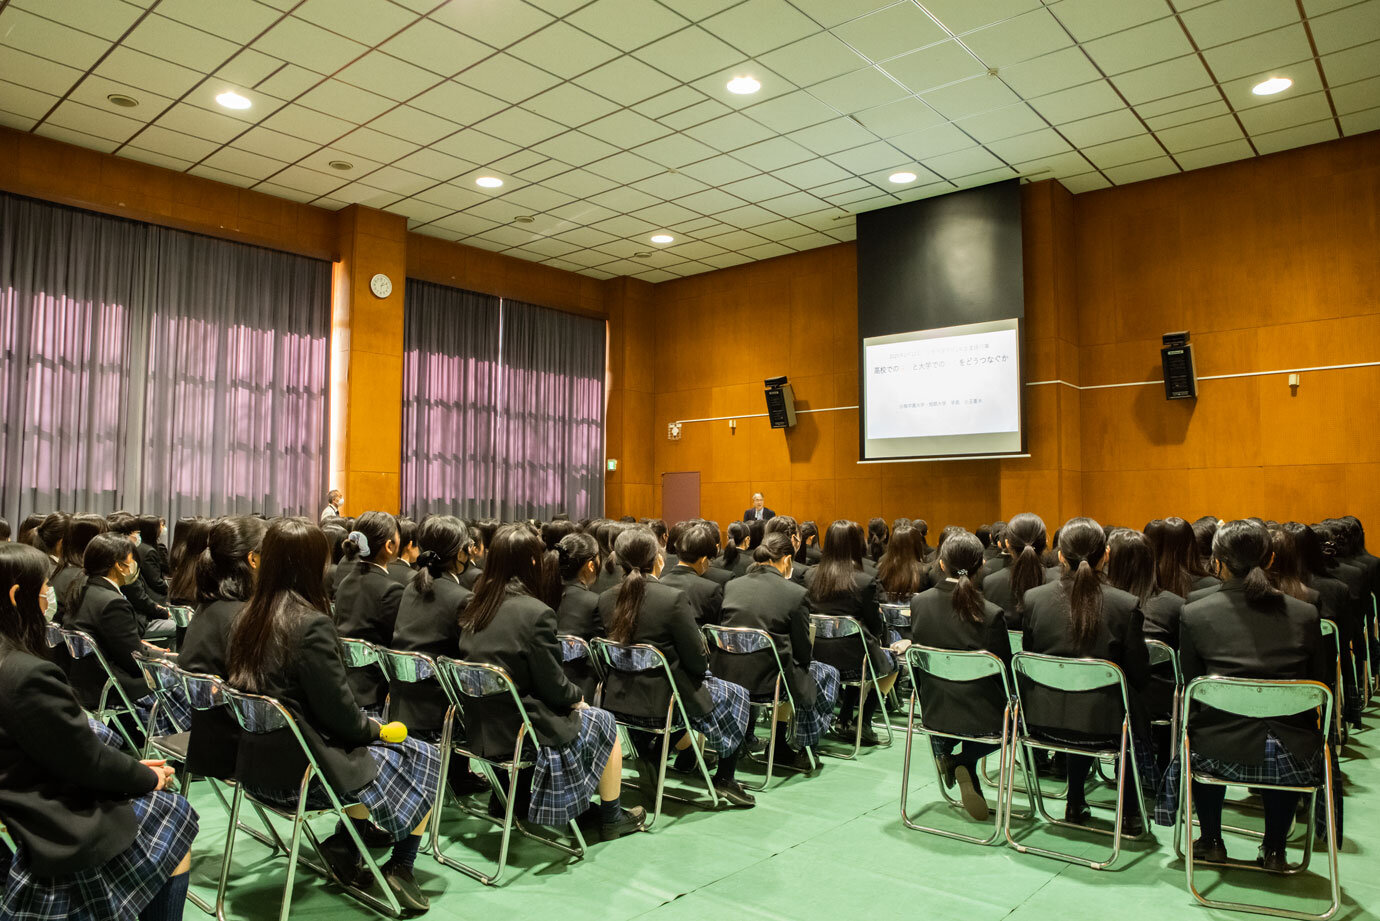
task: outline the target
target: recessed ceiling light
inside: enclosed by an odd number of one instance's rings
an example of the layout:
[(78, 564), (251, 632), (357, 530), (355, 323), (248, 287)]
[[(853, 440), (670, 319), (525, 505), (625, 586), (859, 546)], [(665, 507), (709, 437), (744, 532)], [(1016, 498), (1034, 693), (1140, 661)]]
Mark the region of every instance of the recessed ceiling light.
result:
[(483, 176), (476, 179), (475, 181), (478, 186), (486, 188), (497, 188), (503, 186), (503, 180), (496, 177), (488, 176)]
[(514, 218), (514, 221), (518, 223), (529, 224), (535, 222), (535, 217), (532, 215), (519, 215)]
[(121, 94), (111, 94), (106, 97), (110, 103), (116, 106), (130, 108), (135, 107), (139, 104), (137, 100), (127, 95)]
[(745, 95), (754, 93), (761, 89), (761, 85), (759, 81), (749, 76), (738, 76), (730, 80), (727, 84), (727, 89), (731, 92), (735, 94)]
[(215, 97), (218, 104), (229, 109), (241, 110), (250, 108), (252, 104), (251, 100), (233, 91), (226, 91), (219, 94)]
[(898, 184), (907, 184), (915, 181), (917, 177), (915, 173), (907, 171), (901, 171), (891, 174), (888, 178), (891, 183)]
[(341, 171), (347, 171), (353, 169), (353, 164), (347, 161), (339, 160), (331, 160), (328, 165), (333, 169)]
[(1273, 77), (1256, 84), (1252, 89), (1253, 94), (1262, 96), (1273, 95), (1281, 92), (1292, 86), (1292, 79), (1283, 77)]
[(669, 244), (674, 242), (674, 237), (668, 234), (657, 234), (650, 237), (650, 241), (657, 244)]

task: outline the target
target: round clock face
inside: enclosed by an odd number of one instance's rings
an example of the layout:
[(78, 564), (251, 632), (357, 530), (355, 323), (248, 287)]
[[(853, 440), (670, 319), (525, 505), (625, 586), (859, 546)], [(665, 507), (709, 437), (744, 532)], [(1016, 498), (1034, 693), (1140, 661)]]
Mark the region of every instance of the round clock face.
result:
[(386, 298), (392, 293), (392, 283), (387, 275), (381, 273), (375, 275), (371, 278), (370, 285), (371, 290), (374, 295), (380, 298)]

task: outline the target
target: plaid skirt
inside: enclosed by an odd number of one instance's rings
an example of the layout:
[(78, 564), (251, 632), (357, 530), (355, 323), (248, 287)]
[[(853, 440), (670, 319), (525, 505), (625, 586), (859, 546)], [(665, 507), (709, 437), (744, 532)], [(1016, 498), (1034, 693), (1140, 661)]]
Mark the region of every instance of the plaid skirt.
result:
[[(366, 748), (379, 769), (372, 783), (340, 797), (346, 804), (355, 800), (369, 808), (371, 823), (390, 835), (395, 842), (404, 840), (432, 809), (440, 780), (440, 755), (437, 747), (409, 736), (400, 743), (373, 742)], [(298, 789), (266, 790), (245, 785), (245, 789), (253, 798), (285, 810), (296, 810), (298, 803)], [(318, 777), (313, 781), (308, 793), (307, 808), (314, 810), (332, 808)]]
[(748, 692), (742, 686), (707, 675), (703, 685), (709, 692), (713, 705), (708, 714), (690, 720), (693, 727), (704, 735), (708, 744), (724, 757), (736, 753), (750, 729), (751, 721), (751, 710)]
[(809, 671), (816, 684), (815, 704), (810, 708), (798, 708), (795, 714), (795, 742), (799, 747), (812, 748), (818, 745), (820, 738), (831, 722), (841, 684), (838, 670), (830, 665), (816, 660), (809, 663)]
[[(1264, 759), (1259, 765), (1214, 759), (1196, 752), (1191, 753), (1193, 770), (1242, 785), (1267, 784), (1302, 786), (1322, 783), (1323, 769), (1321, 750), (1307, 761), (1299, 759), (1272, 734), (1267, 734)], [(1164, 776), (1154, 815), (1156, 823), (1165, 826), (1172, 826), (1179, 808), (1180, 794), (1181, 752), (1176, 752)], [(1320, 788), (1317, 794), (1316, 807), (1317, 829), (1324, 834), (1326, 825), (1324, 793)]]
[(39, 876), (29, 868), (27, 851), (21, 847), (11, 861), (0, 911), (0, 921), (130, 921), (146, 908), (190, 849), (198, 830), (198, 816), (187, 800), (169, 791), (156, 791), (131, 800), (137, 824), (136, 836), (130, 847), (98, 867), (56, 877)]
[[(153, 728), (154, 734), (160, 736), (169, 735), (190, 730), (192, 710), (183, 690), (176, 689), (164, 693), (162, 705), (157, 707), (157, 712)], [(133, 702), (142, 725), (147, 726), (156, 701), (155, 696), (151, 693)]]
[(117, 750), (123, 750), (126, 744), (124, 738), (115, 730), (95, 719), (88, 716), (88, 723), (92, 731), (101, 743), (110, 748)]
[(536, 759), (528, 818), (530, 822), (541, 825), (559, 827), (569, 824), (587, 809), (597, 790), (600, 777), (611, 755), (617, 739), (616, 723), (612, 714), (605, 710), (588, 707), (581, 710), (581, 726), (575, 741), (562, 748), (541, 745)]

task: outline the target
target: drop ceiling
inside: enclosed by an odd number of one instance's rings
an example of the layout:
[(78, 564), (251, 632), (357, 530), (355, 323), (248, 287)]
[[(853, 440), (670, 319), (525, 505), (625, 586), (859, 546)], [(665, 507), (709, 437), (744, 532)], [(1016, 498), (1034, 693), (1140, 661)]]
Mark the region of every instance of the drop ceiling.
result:
[[(1380, 0), (473, 0), (0, 0), (0, 125), (334, 210), (354, 202), (406, 216), (414, 231), (600, 278), (629, 275), (655, 282), (853, 239), (855, 213), (1013, 177), (1056, 178), (1076, 194), (1380, 129)], [(1274, 75), (1290, 77), (1294, 86), (1277, 96), (1255, 97), (1250, 87)], [(756, 95), (733, 96), (724, 85), (743, 74), (761, 81)], [(244, 94), (253, 106), (232, 112), (214, 101), (226, 89)], [(917, 174), (908, 186), (887, 180), (899, 170)], [(480, 175), (502, 178), (501, 189), (479, 188)], [(138, 102), (127, 109), (109, 101), (121, 94)], [(659, 232), (676, 238), (664, 247), (649, 242)]]

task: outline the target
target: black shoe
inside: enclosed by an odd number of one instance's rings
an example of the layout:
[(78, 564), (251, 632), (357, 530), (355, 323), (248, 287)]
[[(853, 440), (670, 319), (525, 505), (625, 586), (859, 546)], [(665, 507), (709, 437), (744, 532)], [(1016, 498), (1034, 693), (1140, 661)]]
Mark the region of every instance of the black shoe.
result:
[(389, 861), (381, 869), (384, 878), (404, 912), (410, 914), (426, 912), (429, 908), (429, 899), (421, 890), (415, 879), (412, 867), (395, 865)]
[(1276, 850), (1261, 846), (1257, 860), (1257, 864), (1262, 867), (1268, 872), (1276, 874), (1285, 874), (1290, 869), (1286, 854), (1283, 849)]
[(810, 759), (805, 750), (798, 750), (785, 746), (778, 745), (775, 755), (775, 766), (806, 772), (810, 771), (812, 767)]
[(1079, 825), (1084, 825), (1091, 819), (1091, 811), (1089, 806), (1085, 803), (1076, 805), (1071, 803), (1066, 806), (1064, 820), (1068, 823)]
[(985, 821), (990, 817), (990, 811), (984, 796), (978, 788), (977, 781), (969, 767), (965, 765), (958, 765), (954, 770), (954, 776), (959, 787), (961, 800), (965, 810), (974, 820)]
[(1193, 843), (1192, 856), (1195, 861), (1213, 863), (1225, 863), (1228, 859), (1227, 851), (1223, 840), (1219, 838), (1214, 839), (1200, 838)]
[(482, 777), (467, 771), (463, 776), (452, 776), (449, 782), (449, 787), (454, 796), (461, 797), (487, 792), (491, 790), (489, 783)]
[(755, 736), (748, 739), (746, 751), (751, 754), (760, 754), (765, 753), (769, 745), (769, 740), (761, 737)]
[[(684, 774), (698, 774), (699, 768), (692, 748), (688, 748), (678, 754), (672, 766), (672, 770)], [(716, 753), (705, 750), (702, 754), (706, 767), (712, 770), (718, 764), (718, 757)]]
[(870, 724), (863, 724), (859, 738), (859, 740), (862, 746), (869, 747), (873, 747), (879, 745), (880, 741), (876, 733)]
[(356, 827), (362, 841), (366, 847), (373, 849), (391, 847), (395, 842), (390, 834), (371, 823), (363, 827)]
[(956, 778), (956, 763), (951, 755), (941, 755), (936, 757), (936, 764), (941, 782), (946, 790), (953, 790)]
[(755, 806), (755, 798), (736, 780), (716, 780), (714, 784), (715, 792), (721, 799), (725, 800), (732, 806), (739, 808), (750, 808)]
[(1122, 827), (1122, 835), (1127, 837), (1138, 838), (1143, 835), (1145, 830), (1143, 819), (1138, 815), (1128, 815), (1123, 818)]
[(621, 818), (613, 823), (602, 823), (600, 827), (600, 837), (602, 841), (612, 841), (624, 835), (642, 830), (644, 826), (646, 816), (645, 811), (642, 807), (633, 807), (629, 809), (622, 809)]
[(358, 888), (368, 875), (361, 856), (347, 835), (335, 834), (320, 842), (319, 849), (334, 877), (343, 885)]
[[(497, 794), (491, 791), (487, 806), (488, 815), (493, 818), (501, 820), (505, 819), (505, 808), (503, 803)], [(516, 819), (517, 814), (516, 809), (514, 814)]]

